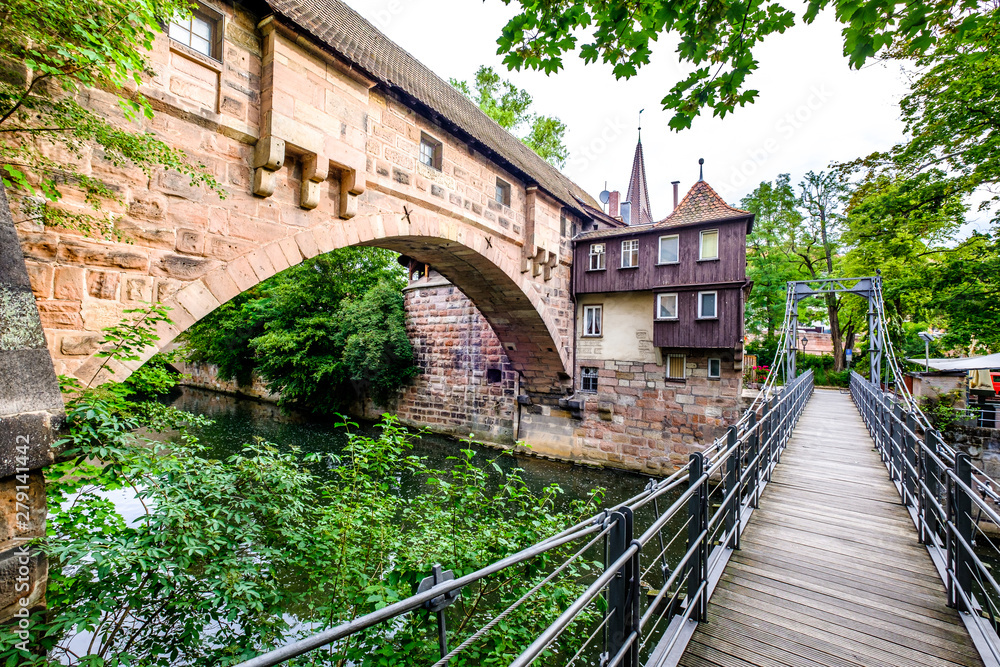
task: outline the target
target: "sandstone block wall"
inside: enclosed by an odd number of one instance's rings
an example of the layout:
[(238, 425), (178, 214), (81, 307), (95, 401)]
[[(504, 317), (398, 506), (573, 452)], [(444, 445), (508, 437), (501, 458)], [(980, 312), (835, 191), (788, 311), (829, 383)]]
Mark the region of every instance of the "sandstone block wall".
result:
[(397, 398), (397, 414), (406, 423), (463, 437), (473, 432), (477, 439), (508, 445), (514, 443), (517, 415), (518, 373), (513, 369), (493, 329), (472, 302), (456, 287), (432, 271), (430, 275), (413, 280), (405, 293), (408, 332), (421, 373)]
[(741, 378), (732, 354), (710, 354), (722, 358), (721, 378), (708, 379), (708, 353), (702, 351), (687, 351), (687, 377), (683, 380), (667, 380), (665, 367), (661, 364), (626, 361), (578, 361), (577, 379), (582, 366), (598, 367), (598, 392), (592, 393), (579, 391), (561, 404), (536, 404), (521, 407), (520, 436), (532, 443), (535, 452), (560, 457), (560, 442), (572, 438), (572, 459), (608, 466), (638, 470), (655, 474), (666, 473), (686, 463), (692, 452), (701, 450), (737, 421), (741, 412), (740, 400)]

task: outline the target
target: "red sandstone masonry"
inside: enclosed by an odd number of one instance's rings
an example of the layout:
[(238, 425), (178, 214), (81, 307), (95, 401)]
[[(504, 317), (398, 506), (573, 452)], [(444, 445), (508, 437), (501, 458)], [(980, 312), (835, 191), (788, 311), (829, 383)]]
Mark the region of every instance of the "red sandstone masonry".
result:
[[(493, 329), (473, 303), (458, 289), (432, 271), (429, 282), (426, 277), (413, 281), (406, 291), (407, 329), (421, 373), (398, 397), (396, 412), (405, 423), (428, 427), (435, 431), (462, 436), (474, 433), (477, 438), (502, 444), (513, 443), (517, 410), (518, 374), (512, 367)], [(490, 382), (489, 369), (499, 375), (496, 382)]]

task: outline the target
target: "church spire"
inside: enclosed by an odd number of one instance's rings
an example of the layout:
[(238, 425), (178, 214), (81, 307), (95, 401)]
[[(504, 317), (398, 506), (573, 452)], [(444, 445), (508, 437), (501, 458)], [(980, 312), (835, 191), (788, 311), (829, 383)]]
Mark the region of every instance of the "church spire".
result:
[(631, 203), (630, 224), (648, 224), (652, 222), (642, 147), (641, 138), (637, 143), (627, 194), (627, 201)]

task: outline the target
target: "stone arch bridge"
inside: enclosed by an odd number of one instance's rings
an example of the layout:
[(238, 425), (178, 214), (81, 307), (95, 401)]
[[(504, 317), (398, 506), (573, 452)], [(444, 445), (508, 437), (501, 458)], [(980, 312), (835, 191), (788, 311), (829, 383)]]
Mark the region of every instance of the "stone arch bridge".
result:
[[(569, 239), (576, 230), (615, 225), (593, 199), (481, 113), (476, 106), (386, 38), (344, 4), (327, 0), (273, 0), (257, 14), (226, 4), (204, 5), (205, 14), (215, 19), (219, 46), (210, 56), (160, 35), (150, 58), (157, 73), (142, 88), (158, 112), (145, 128), (202, 162), (224, 187), (224, 199), (173, 173), (147, 174), (114, 166), (94, 151), (81, 158), (83, 171), (115, 185), (124, 203), (116, 224), (126, 243), (96, 241), (65, 230), (20, 228), (19, 234), (56, 371), (91, 382), (104, 359), (95, 357), (102, 328), (119, 321), (123, 310), (157, 300), (171, 307), (172, 324), (159, 327), (161, 347), (216, 307), (278, 272), (317, 254), (352, 245), (384, 246), (431, 265), (470, 297), (496, 333), (526, 392), (559, 395), (572, 382), (573, 332)], [(110, 117), (118, 114), (115, 98), (96, 89), (86, 93), (86, 104)], [(142, 363), (113, 369), (118, 380)], [(86, 207), (70, 195), (61, 205)]]

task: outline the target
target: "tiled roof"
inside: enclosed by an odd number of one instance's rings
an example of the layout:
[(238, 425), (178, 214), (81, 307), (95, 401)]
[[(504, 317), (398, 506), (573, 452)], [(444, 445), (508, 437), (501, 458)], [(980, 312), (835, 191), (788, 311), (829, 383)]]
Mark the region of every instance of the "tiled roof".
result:
[(729, 206), (704, 180), (699, 180), (688, 192), (671, 214), (653, 226), (658, 227), (669, 227), (750, 217), (752, 213)]
[(653, 224), (628, 226), (623, 228), (597, 230), (580, 234), (575, 239), (589, 239), (637, 234), (666, 228), (741, 219), (752, 220), (752, 213), (729, 206), (705, 181), (698, 181), (688, 192), (672, 213), (663, 220)]
[(630, 224), (648, 224), (653, 222), (651, 213), (641, 140), (637, 143), (626, 199), (631, 205)]
[(587, 192), (567, 178), (481, 111), (478, 106), (389, 39), (352, 9), (338, 0), (265, 0), (272, 10), (309, 33), (336, 53), (391, 90), (400, 93), (426, 107), (429, 115), (443, 124), (452, 126), (494, 154), (497, 160), (524, 176), (529, 183), (534, 182), (565, 204), (573, 206), (580, 200), (597, 209), (601, 207)]
[(606, 237), (625, 236), (639, 234), (650, 231), (654, 229), (654, 225), (650, 224), (644, 225), (632, 225), (623, 227), (590, 231), (579, 234), (574, 238), (578, 240), (585, 239), (592, 239)]

